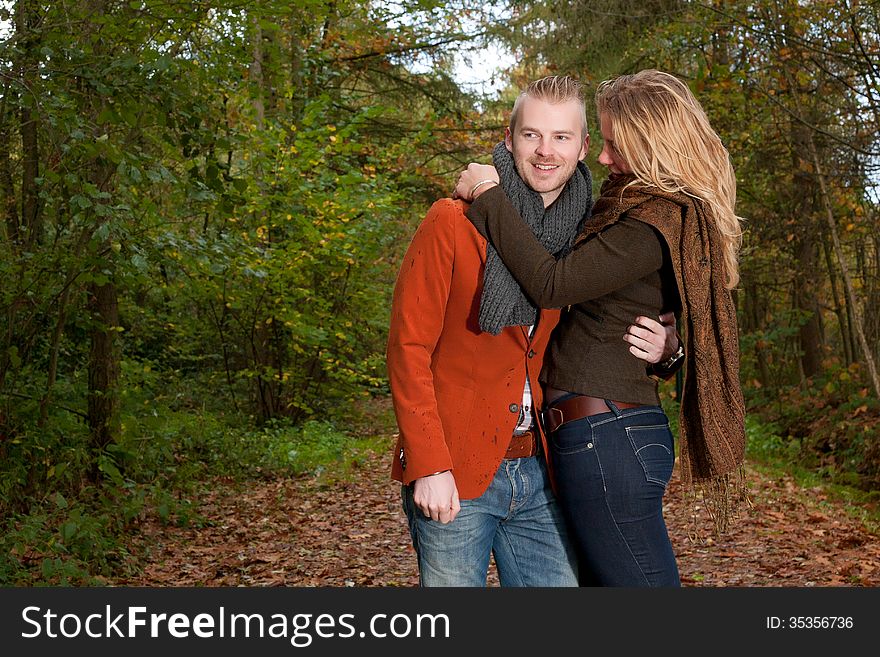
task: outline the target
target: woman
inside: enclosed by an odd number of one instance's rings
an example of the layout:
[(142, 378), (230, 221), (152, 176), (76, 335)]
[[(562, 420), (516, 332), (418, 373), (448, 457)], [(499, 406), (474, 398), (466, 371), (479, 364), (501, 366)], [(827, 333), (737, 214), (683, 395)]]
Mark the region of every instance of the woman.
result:
[[(547, 402), (543, 414), (557, 491), (579, 549), (582, 565), (602, 586), (679, 586), (679, 574), (662, 512), (662, 499), (674, 465), (673, 438), (659, 400), (656, 381), (619, 339), (634, 315), (654, 317), (669, 309), (680, 315), (684, 333), (686, 372), (680, 419), (680, 457), (684, 481), (700, 488), (718, 530), (726, 527), (731, 496), (741, 491), (744, 444), (744, 407), (738, 377), (739, 362), (735, 308), (729, 292), (738, 282), (737, 254), (741, 238), (740, 220), (735, 213), (735, 178), (728, 154), (700, 106), (685, 84), (671, 75), (651, 69), (605, 81), (598, 88), (596, 102), (604, 144), (599, 160), (611, 173), (573, 250), (557, 262), (536, 240), (498, 186), (484, 183), (497, 178), (492, 167), (471, 165), (461, 177), (455, 192), (464, 196), (479, 182), (467, 216), (490, 241), (529, 297), (541, 307), (569, 307), (552, 338), (541, 376)], [(739, 491), (731, 489), (737, 474)]]

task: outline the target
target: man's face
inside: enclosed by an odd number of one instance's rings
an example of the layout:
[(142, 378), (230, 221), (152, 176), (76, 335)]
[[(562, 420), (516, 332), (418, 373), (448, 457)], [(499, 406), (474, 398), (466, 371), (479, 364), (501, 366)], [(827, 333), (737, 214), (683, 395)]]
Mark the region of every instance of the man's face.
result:
[(589, 135), (583, 136), (583, 107), (575, 100), (554, 104), (527, 96), (521, 103), (514, 135), (508, 127), (505, 137), (506, 146), (513, 156), (517, 171), (525, 182), (542, 196), (545, 208), (554, 202), (574, 172), (578, 162), (585, 157), (589, 144)]

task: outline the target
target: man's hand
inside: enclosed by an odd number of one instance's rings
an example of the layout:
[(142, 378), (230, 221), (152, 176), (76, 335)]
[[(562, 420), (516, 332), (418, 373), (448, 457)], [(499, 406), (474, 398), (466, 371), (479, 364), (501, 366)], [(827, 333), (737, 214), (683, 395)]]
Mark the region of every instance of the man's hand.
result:
[(461, 509), (458, 491), (451, 471), (416, 479), (414, 483), (414, 502), (417, 508), (426, 516), (445, 524), (453, 521)]
[(668, 359), (677, 351), (679, 344), (678, 336), (675, 329), (675, 318), (673, 313), (669, 312), (660, 316), (658, 321), (642, 316), (635, 318), (635, 325), (630, 325), (623, 339), (631, 345), (629, 351), (637, 357), (649, 363), (654, 364)]
[[(475, 163), (470, 163), (468, 166), (460, 175), (453, 194), (453, 198), (460, 198), (466, 201), (472, 201), (483, 192), (489, 189), (494, 185), (499, 183), (500, 178), (494, 166)], [(483, 181), (492, 181), (491, 183), (487, 182), (476, 186)]]

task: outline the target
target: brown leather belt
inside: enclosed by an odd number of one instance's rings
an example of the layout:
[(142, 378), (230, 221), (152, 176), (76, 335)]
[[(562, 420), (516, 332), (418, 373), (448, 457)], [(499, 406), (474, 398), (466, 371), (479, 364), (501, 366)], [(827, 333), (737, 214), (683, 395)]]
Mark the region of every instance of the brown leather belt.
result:
[[(565, 423), (591, 416), (611, 412), (604, 399), (583, 395), (578, 395), (550, 405), (543, 413), (544, 428), (547, 433), (553, 432)], [(610, 400), (620, 409), (634, 408), (643, 405)]]
[(529, 431), (522, 434), (514, 435), (511, 440), (510, 444), (503, 459), (510, 459), (525, 458), (535, 456), (538, 452), (539, 439), (535, 431)]

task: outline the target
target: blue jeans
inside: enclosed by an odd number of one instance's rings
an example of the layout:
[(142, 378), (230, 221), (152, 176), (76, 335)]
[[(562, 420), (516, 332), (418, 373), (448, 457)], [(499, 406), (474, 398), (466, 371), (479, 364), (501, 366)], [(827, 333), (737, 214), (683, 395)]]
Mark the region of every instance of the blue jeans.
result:
[(553, 494), (543, 455), (527, 458), (503, 460), (487, 490), (478, 498), (461, 501), (461, 511), (451, 523), (443, 524), (427, 517), (414, 505), (412, 485), (402, 487), (403, 504), (418, 559), (421, 587), (486, 587), (490, 553), (494, 555), (501, 586), (522, 587), (557, 587), (578, 585), (575, 554), (567, 534), (561, 511)]
[(621, 410), (608, 401), (609, 412), (565, 423), (548, 437), (559, 499), (577, 548), (583, 584), (629, 587), (659, 587), (680, 586), (679, 574), (662, 512), (662, 500), (674, 466), (673, 439), (665, 413), (659, 406), (642, 406)]

